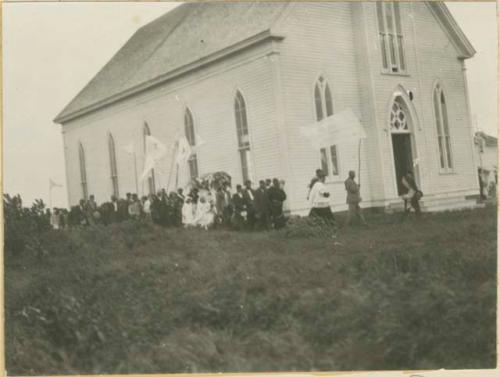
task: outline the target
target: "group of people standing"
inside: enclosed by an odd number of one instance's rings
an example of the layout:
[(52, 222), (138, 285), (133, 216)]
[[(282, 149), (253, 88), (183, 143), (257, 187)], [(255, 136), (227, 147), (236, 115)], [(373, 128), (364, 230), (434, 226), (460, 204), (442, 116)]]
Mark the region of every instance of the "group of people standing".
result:
[(284, 190), (284, 182), (276, 179), (261, 180), (258, 187), (254, 189), (250, 180), (246, 181), (244, 185), (236, 184), (236, 192), (232, 194), (230, 185), (226, 183), (221, 185), (215, 190), (211, 190), (206, 187), (196, 191), (194, 195), (189, 195), (182, 208), (182, 222), (185, 227), (199, 226), (205, 229), (214, 226), (220, 226), (237, 230), (256, 230), (279, 229), (285, 226), (286, 221), (283, 211), (283, 203), (286, 199), (286, 194)]
[[(249, 179), (242, 185), (236, 185), (236, 191), (232, 192), (230, 182), (224, 182), (213, 188), (206, 182), (190, 190), (186, 196), (181, 188), (168, 194), (164, 189), (157, 193), (139, 198), (137, 194), (127, 193), (124, 199), (111, 196), (111, 200), (99, 206), (91, 194), (88, 200), (81, 199), (77, 206), (72, 207), (70, 211), (55, 208), (52, 212), (47, 211), (52, 227), (58, 229), (73, 225), (82, 225), (109, 224), (129, 219), (140, 220), (166, 226), (200, 227), (204, 229), (219, 227), (237, 230), (262, 230), (283, 228), (286, 224), (283, 206), (287, 196), (284, 190), (285, 181), (276, 179), (260, 180), (256, 188), (252, 187), (252, 183)], [(311, 208), (309, 216), (321, 218), (331, 225), (335, 225), (335, 218), (330, 207), (331, 198), (325, 184), (326, 174), (322, 169), (317, 169), (316, 174), (309, 184), (307, 198)], [(354, 171), (350, 171), (344, 183), (346, 192), (346, 202), (348, 206), (347, 225), (356, 220), (367, 225), (360, 206), (360, 186), (355, 180), (356, 176)], [(408, 172), (401, 180), (406, 192), (402, 197), (404, 201), (403, 220), (413, 208), (418, 218), (421, 214), (419, 202), (423, 195), (417, 186), (412, 173)]]
[(191, 189), (186, 196), (181, 188), (168, 194), (164, 189), (155, 194), (151, 194), (140, 198), (137, 194), (127, 193), (125, 198), (118, 198), (112, 195), (109, 202), (98, 205), (93, 194), (89, 196), (88, 200), (81, 199), (77, 206), (72, 207), (70, 211), (55, 209), (51, 212), (47, 210), (53, 229), (62, 229), (68, 226), (81, 226), (116, 223), (129, 219), (153, 223), (164, 226), (200, 227), (204, 229), (215, 227), (222, 227), (237, 230), (258, 230), (279, 229), (285, 226), (286, 222), (283, 210), (283, 203), (286, 199), (286, 194), (284, 190), (284, 182), (276, 179), (260, 180), (257, 188), (252, 188), (252, 182), (247, 180), (244, 185), (236, 184), (236, 192), (232, 192), (230, 183), (225, 182), (216, 188), (212, 187), (205, 183)]

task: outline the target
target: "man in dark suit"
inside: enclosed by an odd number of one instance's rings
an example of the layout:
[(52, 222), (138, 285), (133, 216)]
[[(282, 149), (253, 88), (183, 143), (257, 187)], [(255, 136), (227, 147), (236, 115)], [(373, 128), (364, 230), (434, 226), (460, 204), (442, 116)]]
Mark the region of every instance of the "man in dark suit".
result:
[(347, 194), (346, 203), (348, 204), (348, 208), (347, 225), (351, 224), (353, 218), (358, 218), (363, 225), (367, 225), (363, 215), (359, 204), (361, 201), (360, 190), (360, 186), (355, 181), (355, 172), (351, 170), (348, 177), (345, 181), (345, 187)]
[(250, 230), (254, 229), (255, 224), (256, 220), (256, 216), (254, 204), (255, 191), (251, 188), (252, 184), (250, 180), (245, 181), (245, 188), (243, 191), (243, 195), (247, 211), (247, 225)]
[(232, 200), (233, 213), (231, 221), (233, 227), (237, 230), (241, 230), (245, 226), (245, 222), (247, 214), (247, 210), (242, 187), (241, 185), (236, 185), (236, 193), (233, 195)]
[(264, 180), (259, 180), (259, 189), (255, 190), (254, 197), (254, 205), (256, 220), (256, 225), (258, 229), (263, 229), (267, 230), (269, 227), (270, 205), (266, 184)]
[(281, 189), (279, 180), (274, 177), (272, 185), (268, 190), (269, 202), (270, 200), (271, 214), (272, 222), (275, 229), (279, 229), (285, 226), (286, 222), (286, 219), (283, 213), (283, 203), (287, 198), (286, 194), (283, 189)]

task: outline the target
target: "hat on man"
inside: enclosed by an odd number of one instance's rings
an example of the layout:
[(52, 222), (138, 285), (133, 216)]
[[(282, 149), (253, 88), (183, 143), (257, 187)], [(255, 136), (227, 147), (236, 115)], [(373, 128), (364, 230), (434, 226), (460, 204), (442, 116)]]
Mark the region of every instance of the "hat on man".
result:
[(317, 169), (316, 172), (317, 177), (326, 177), (326, 176), (325, 172), (321, 169)]

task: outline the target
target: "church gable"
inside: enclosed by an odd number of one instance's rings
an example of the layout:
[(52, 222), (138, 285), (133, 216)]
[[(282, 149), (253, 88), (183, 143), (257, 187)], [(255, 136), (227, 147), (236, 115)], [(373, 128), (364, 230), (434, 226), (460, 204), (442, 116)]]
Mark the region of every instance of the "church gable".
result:
[(476, 51), (455, 20), (444, 3), (436, 1), (428, 1), (426, 4), (428, 8), (451, 42), (456, 49), (458, 54), (458, 57), (464, 59), (470, 58), (474, 56)]
[(287, 7), (289, 3), (268, 3), (247, 2), (243, 3), (185, 3), (139, 29), (103, 68), (66, 107), (56, 118), (56, 122), (61, 123), (73, 118), (103, 102), (107, 103), (115, 100), (125, 93), (131, 94), (144, 89), (151, 83), (157, 84), (157, 80), (194, 62), (198, 62), (214, 54), (259, 35), (266, 37), (275, 21)]

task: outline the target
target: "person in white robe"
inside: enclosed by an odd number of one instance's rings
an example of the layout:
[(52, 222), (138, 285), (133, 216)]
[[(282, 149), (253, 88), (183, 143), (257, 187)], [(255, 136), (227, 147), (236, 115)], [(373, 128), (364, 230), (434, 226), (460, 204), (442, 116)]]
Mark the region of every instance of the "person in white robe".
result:
[(197, 207), (197, 211), (194, 223), (199, 226), (206, 230), (213, 225), (215, 217), (214, 207), (212, 202), (209, 197), (205, 196), (201, 196), (198, 203)]
[(182, 207), (182, 224), (186, 227), (190, 227), (195, 225), (195, 219), (193, 211), (193, 205), (191, 197), (187, 197)]

